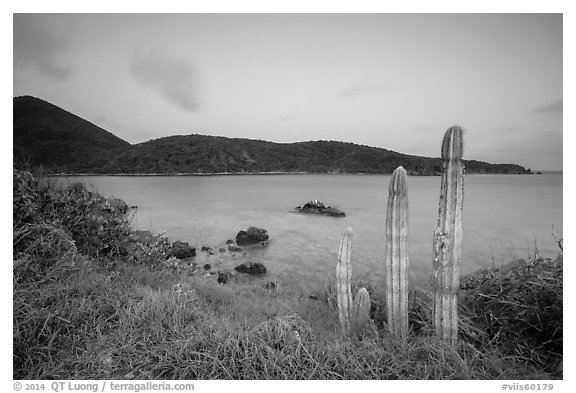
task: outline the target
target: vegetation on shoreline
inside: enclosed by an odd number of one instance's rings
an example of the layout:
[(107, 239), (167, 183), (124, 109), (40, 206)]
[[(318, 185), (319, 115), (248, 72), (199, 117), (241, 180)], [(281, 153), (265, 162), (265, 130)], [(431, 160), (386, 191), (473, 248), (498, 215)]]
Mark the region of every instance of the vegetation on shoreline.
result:
[[(268, 141), (200, 135), (175, 135), (132, 145), (109, 132), (54, 105), (31, 96), (14, 97), (13, 153), (16, 162), (26, 162), (31, 167), (41, 166), (49, 173), (87, 174), (160, 174), (169, 175), (186, 173), (193, 174), (234, 173), (346, 173), (391, 174), (396, 167), (403, 166), (410, 175), (438, 175), (441, 171), (442, 159), (404, 154), (386, 149), (336, 141), (313, 141), (290, 143), (274, 143)], [(531, 174), (531, 170), (515, 164), (494, 164), (473, 160), (465, 160), (467, 173), (504, 174)]]
[(293, 298), (255, 283), (231, 282), (223, 286), (185, 269), (175, 270), (169, 267), (170, 242), (162, 236), (145, 236), (132, 229), (123, 201), (101, 197), (77, 183), (62, 189), (52, 183), (36, 180), (30, 173), (14, 170), (13, 177), (13, 368), (14, 379), (451, 379), (562, 379), (562, 258), (521, 260), (499, 269), (481, 271), (462, 278), (459, 296), (459, 343), (453, 348), (438, 340), (433, 333), (429, 293), (411, 292), (409, 300), (410, 333), (405, 340), (390, 335), (383, 327), (386, 318), (385, 295), (381, 284), (356, 282), (353, 293), (362, 285), (370, 294), (372, 327), (360, 334), (345, 338), (340, 332), (335, 289), (329, 286), (314, 298)]

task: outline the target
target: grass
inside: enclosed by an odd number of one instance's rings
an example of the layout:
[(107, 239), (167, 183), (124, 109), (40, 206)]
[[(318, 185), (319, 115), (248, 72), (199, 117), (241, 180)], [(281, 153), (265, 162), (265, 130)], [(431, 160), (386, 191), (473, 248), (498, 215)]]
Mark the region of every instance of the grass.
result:
[[(372, 327), (359, 336), (343, 337), (339, 331), (334, 289), (328, 286), (314, 298), (295, 298), (265, 288), (258, 282), (231, 282), (223, 286), (207, 277), (165, 267), (167, 239), (137, 237), (120, 213), (102, 207), (106, 200), (94, 194), (72, 208), (65, 189), (58, 189), (53, 185), (45, 190), (28, 175), (15, 172), (14, 224), (13, 340), (14, 358), (13, 375), (15, 379), (426, 379), (562, 379), (562, 260), (537, 259), (497, 270), (483, 271), (464, 279), (460, 299), (460, 341), (454, 349), (438, 341), (431, 330), (429, 298), (425, 292), (411, 293), (410, 312), (411, 333), (405, 341), (389, 335), (384, 327), (383, 293), (372, 283), (356, 283), (368, 288), (372, 302), (371, 316)], [(63, 213), (74, 216), (81, 210), (83, 217), (62, 217)], [(79, 234), (74, 233), (64, 222), (71, 223)], [(104, 227), (92, 227), (92, 219)], [(99, 212), (93, 218), (85, 212)]]
[(519, 357), (549, 372), (561, 375), (563, 346), (563, 255), (553, 260), (538, 257), (527, 261), (520, 259), (500, 269), (484, 270), (464, 278), (461, 287), (461, 301), (472, 322), (483, 327), (483, 340), (499, 343), (506, 354)]

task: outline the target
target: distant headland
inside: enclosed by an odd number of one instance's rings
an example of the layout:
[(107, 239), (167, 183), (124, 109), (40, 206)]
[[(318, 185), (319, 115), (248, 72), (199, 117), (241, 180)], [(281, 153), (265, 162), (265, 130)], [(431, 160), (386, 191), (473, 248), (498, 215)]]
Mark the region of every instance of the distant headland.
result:
[[(439, 175), (443, 166), (440, 158), (409, 155), (386, 149), (337, 141), (315, 141), (288, 143), (279, 143), (257, 140), (200, 135), (196, 134), (170, 136), (132, 145), (111, 133), (53, 104), (31, 96), (22, 96), (13, 98), (14, 117), (13, 130), (13, 144), (14, 164), (32, 167), (42, 167), (48, 174), (87, 175), (178, 176), (205, 175), (279, 174), (323, 173), (328, 174), (390, 174), (397, 166), (403, 166), (409, 175), (424, 176)], [(515, 164), (496, 164), (473, 160), (464, 160), (467, 174), (533, 174), (531, 170)]]

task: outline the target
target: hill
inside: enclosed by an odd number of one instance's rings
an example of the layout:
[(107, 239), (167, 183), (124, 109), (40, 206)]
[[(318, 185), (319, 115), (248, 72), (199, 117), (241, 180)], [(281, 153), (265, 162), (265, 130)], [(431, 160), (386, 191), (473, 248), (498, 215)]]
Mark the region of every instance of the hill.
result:
[(92, 170), (104, 164), (111, 154), (122, 149), (130, 146), (130, 144), (109, 132), (53, 104), (31, 96), (22, 96), (13, 98), (13, 150), (15, 162), (26, 162), (33, 167), (41, 165), (51, 172), (66, 172), (79, 173)]
[[(278, 143), (256, 140), (199, 135), (194, 134), (170, 136), (132, 145), (108, 132), (56, 106), (33, 97), (14, 97), (14, 156), (16, 161), (27, 158), (32, 166), (42, 165), (50, 173), (144, 174), (183, 174), (289, 172), (328, 173), (357, 173), (380, 174), (392, 173), (395, 168), (401, 165), (412, 175), (435, 175), (440, 173), (442, 163), (440, 159), (403, 154), (386, 149), (335, 141), (316, 141), (289, 143)], [(513, 164), (494, 164), (478, 161), (464, 160), (468, 173), (532, 173), (529, 169)]]
[[(385, 149), (334, 141), (317, 141), (290, 143), (285, 144), (256, 140), (194, 135), (166, 137), (135, 145), (113, 158), (104, 168), (104, 173), (154, 173), (165, 174), (188, 173), (236, 173), (281, 172), (336, 173), (392, 173), (395, 168), (401, 165), (412, 175), (434, 175), (440, 173), (442, 163), (441, 159), (408, 155)], [(524, 167), (510, 164), (493, 164), (477, 161), (465, 161), (467, 173), (530, 173)]]

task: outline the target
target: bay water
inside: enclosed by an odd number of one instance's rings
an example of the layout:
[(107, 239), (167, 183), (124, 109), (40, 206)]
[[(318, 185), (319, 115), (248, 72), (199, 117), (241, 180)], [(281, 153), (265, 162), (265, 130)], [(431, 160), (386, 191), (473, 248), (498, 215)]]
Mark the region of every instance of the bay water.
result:
[[(226, 240), (235, 238), (238, 231), (253, 226), (265, 228), (271, 237), (267, 247), (248, 249), (242, 254), (218, 251), (215, 255), (199, 252), (195, 261), (201, 266), (208, 261), (221, 269), (231, 270), (241, 262), (261, 262), (268, 268), (267, 280), (277, 280), (285, 291), (307, 293), (322, 290), (328, 282), (334, 283), (338, 249), (342, 233), (348, 226), (353, 229), (352, 275), (355, 280), (384, 281), (385, 221), (390, 175), (348, 175), (296, 174), (287, 175), (173, 176), (88, 176), (59, 178), (64, 183), (80, 181), (104, 196), (120, 198), (138, 208), (132, 210), (134, 227), (166, 234), (172, 241), (180, 240), (198, 248), (205, 246), (219, 248), (226, 247)], [(477, 269), (503, 265), (515, 258), (528, 258), (537, 248), (540, 255), (553, 258), (560, 251), (551, 233), (563, 237), (562, 172), (551, 172), (540, 175), (469, 175), (465, 177), (463, 224), (463, 251), (461, 274), (471, 273)], [(408, 181), (409, 215), (409, 273), (412, 288), (426, 286), (432, 272), (432, 236), (437, 224), (440, 177), (410, 177)], [(293, 213), (295, 207), (316, 198), (345, 212), (347, 217), (340, 218)]]

